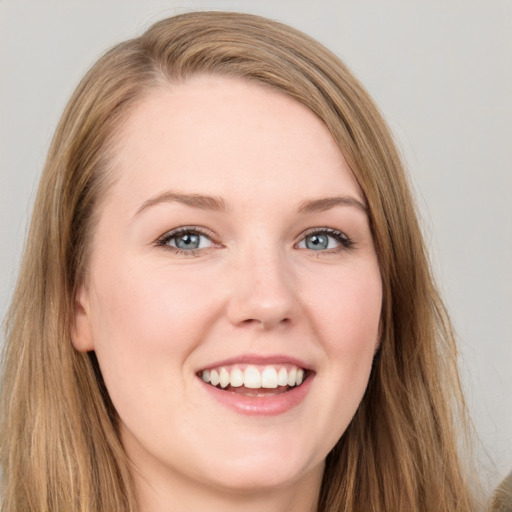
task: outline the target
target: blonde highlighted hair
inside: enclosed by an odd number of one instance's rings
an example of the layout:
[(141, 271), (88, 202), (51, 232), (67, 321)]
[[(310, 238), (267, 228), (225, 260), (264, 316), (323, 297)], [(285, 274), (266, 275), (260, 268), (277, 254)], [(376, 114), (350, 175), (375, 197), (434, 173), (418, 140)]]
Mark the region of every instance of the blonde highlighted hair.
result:
[(76, 291), (87, 272), (88, 250), (98, 205), (108, 189), (115, 134), (136, 103), (153, 89), (200, 73), (219, 74), (256, 81), (298, 100), (323, 120), (337, 143), (365, 195), (383, 283), (382, 338), (366, 394), (349, 427), (327, 458), (318, 511), (387, 512), (475, 511), (458, 454), (457, 437), (465, 431), (465, 411), (457, 373), (456, 348), (450, 323), (434, 284), (406, 176), (388, 128), (369, 95), (340, 60), (314, 40), (289, 27), (257, 16), (237, 13), (199, 12), (184, 14), (158, 22), (139, 37), (119, 44), (102, 57), (84, 77), (68, 104), (53, 139), (39, 187), (21, 271), (7, 319), (2, 381), (0, 446), (3, 512), (137, 511), (129, 465), (118, 435), (117, 416), (104, 386), (94, 353), (78, 353), (70, 341)]

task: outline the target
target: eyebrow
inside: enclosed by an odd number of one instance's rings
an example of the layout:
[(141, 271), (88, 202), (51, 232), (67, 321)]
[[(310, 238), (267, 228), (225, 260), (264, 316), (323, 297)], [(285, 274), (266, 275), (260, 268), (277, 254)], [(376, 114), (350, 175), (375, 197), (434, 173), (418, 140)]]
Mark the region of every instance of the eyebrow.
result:
[[(136, 215), (149, 208), (163, 203), (176, 202), (184, 204), (190, 207), (205, 210), (225, 212), (228, 211), (228, 206), (223, 198), (216, 196), (197, 194), (180, 193), (172, 191), (166, 191), (144, 202), (137, 210)], [(367, 214), (367, 208), (362, 202), (355, 198), (350, 196), (337, 196), (303, 201), (299, 206), (298, 213), (313, 213), (322, 212), (338, 206), (348, 206), (355, 207)]]
[(337, 196), (304, 201), (301, 203), (298, 209), (299, 213), (313, 213), (325, 211), (337, 206), (348, 206), (355, 207), (361, 210), (366, 214), (368, 213), (368, 209), (364, 203), (353, 197), (349, 196)]
[(167, 191), (145, 201), (137, 210), (136, 215), (149, 208), (162, 203), (176, 202), (184, 204), (193, 208), (215, 211), (227, 211), (228, 209), (225, 201), (221, 197), (198, 194), (193, 194), (179, 193), (171, 191)]

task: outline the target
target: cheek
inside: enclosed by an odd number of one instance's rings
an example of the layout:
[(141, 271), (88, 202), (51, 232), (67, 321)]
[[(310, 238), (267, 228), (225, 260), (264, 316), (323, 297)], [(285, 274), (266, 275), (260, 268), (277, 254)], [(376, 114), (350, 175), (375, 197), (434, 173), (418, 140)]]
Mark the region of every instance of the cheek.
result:
[[(96, 276), (95, 282), (93, 335), (96, 353), (104, 380), (110, 396), (123, 424), (127, 425), (142, 438), (161, 435), (162, 424), (174, 433), (184, 427), (181, 422), (174, 423), (172, 411), (180, 410), (180, 416), (186, 417), (193, 413), (185, 409), (193, 406), (189, 394), (191, 369), (189, 356), (203, 341), (215, 316), (212, 291), (206, 286), (198, 287), (205, 280), (198, 268), (194, 274), (196, 279), (191, 280), (186, 272), (172, 272), (164, 265), (147, 264), (143, 260), (131, 266), (125, 265), (118, 259), (118, 265), (109, 268), (101, 267), (101, 275)], [(181, 389), (182, 393), (176, 394), (175, 389)]]
[(363, 397), (367, 386), (376, 350), (378, 346), (382, 291), (379, 269), (375, 266), (364, 272), (348, 271), (331, 278), (321, 290), (309, 291), (313, 301), (309, 303), (316, 333), (325, 357), (328, 361), (325, 365), (326, 371), (320, 373), (316, 376), (319, 386), (322, 390), (322, 418), (318, 421), (324, 423), (330, 444), (334, 445), (347, 428)]
[(144, 381), (149, 376), (154, 377), (161, 372), (164, 376), (181, 367), (187, 356), (200, 343), (214, 318), (214, 307), (208, 286), (198, 287), (202, 280), (199, 272), (192, 283), (185, 273), (175, 272), (171, 274), (163, 267), (157, 269), (142, 262), (129, 266), (118, 261), (118, 266), (101, 266), (101, 273), (95, 276), (94, 294), (92, 303), (93, 333), (95, 348), (106, 381), (125, 380), (125, 375), (130, 375), (130, 379)]
[(368, 352), (373, 355), (378, 343), (380, 318), (382, 303), (382, 289), (380, 273), (376, 264), (368, 265), (363, 268), (353, 268), (334, 274), (323, 280), (323, 286), (309, 286), (305, 293), (309, 298), (308, 302), (315, 329), (319, 334), (326, 350), (333, 355), (344, 356), (351, 356), (356, 359), (358, 355), (362, 356)]
[(333, 304), (337, 304), (339, 308), (333, 307), (331, 311), (333, 321), (326, 337), (326, 350), (335, 362), (336, 375), (332, 376), (333, 382), (337, 383), (343, 392), (354, 391), (357, 404), (365, 392), (375, 353), (378, 347), (380, 318), (382, 301), (382, 294), (380, 276), (378, 278), (364, 281), (357, 280), (351, 281), (345, 280), (343, 289), (337, 296), (337, 302), (333, 296)]

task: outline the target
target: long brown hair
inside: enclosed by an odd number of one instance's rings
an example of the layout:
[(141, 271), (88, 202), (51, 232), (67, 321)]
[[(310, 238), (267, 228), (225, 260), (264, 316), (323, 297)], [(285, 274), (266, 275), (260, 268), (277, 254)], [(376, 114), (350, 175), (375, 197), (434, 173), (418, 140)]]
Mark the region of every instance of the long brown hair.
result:
[(76, 290), (86, 274), (89, 243), (98, 205), (108, 188), (114, 136), (136, 102), (158, 85), (183, 80), (197, 73), (219, 74), (257, 81), (296, 99), (314, 112), (330, 130), (365, 195), (383, 282), (382, 339), (365, 396), (346, 432), (327, 458), (319, 506), (320, 511), (386, 512), (469, 511), (474, 509), (458, 453), (457, 436), (465, 433), (465, 411), (457, 373), (456, 348), (450, 322), (434, 285), (407, 178), (388, 128), (369, 95), (340, 60), (314, 40), (284, 25), (259, 17), (238, 13), (200, 12), (181, 15), (158, 22), (138, 38), (120, 44), (103, 56), (83, 79), (68, 104), (53, 139), (40, 184), (19, 279), (7, 320), (2, 382), (1, 413), (2, 512), (137, 511), (128, 462), (117, 434), (117, 416), (104, 386), (94, 354), (77, 353), (70, 340)]

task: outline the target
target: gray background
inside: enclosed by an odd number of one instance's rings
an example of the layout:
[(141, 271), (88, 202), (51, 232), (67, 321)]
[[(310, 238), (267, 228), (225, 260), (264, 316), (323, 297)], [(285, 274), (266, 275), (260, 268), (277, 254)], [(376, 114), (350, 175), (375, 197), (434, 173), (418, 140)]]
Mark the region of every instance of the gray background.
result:
[(0, 318), (5, 315), (18, 267), (32, 201), (49, 142), (62, 109), (81, 76), (103, 51), (118, 41), (137, 35), (151, 23), (168, 15), (199, 9), (240, 10), (264, 15), (289, 23), (317, 38), (346, 61), (376, 99), (396, 135), (409, 167), (438, 281), (460, 338), (462, 371), (469, 404), (481, 442), (479, 467), (485, 480), (492, 486), (512, 468), (512, 27), (512, 2), (508, 0), (421, 1), (417, 0), (348, 0), (302, 1), (298, 0), (104, 1), (0, 0)]

